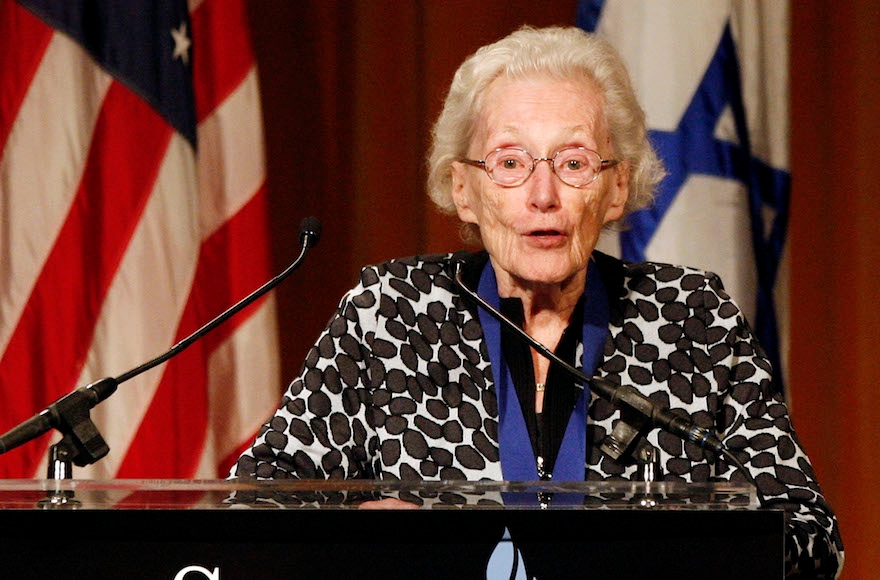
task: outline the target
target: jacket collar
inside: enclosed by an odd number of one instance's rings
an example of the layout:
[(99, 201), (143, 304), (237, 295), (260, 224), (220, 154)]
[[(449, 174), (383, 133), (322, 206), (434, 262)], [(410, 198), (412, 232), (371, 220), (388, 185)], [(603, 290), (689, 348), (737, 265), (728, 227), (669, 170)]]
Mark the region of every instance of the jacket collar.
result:
[[(604, 253), (594, 250), (592, 257), (596, 264), (608, 296), (608, 303), (612, 321), (621, 319), (622, 311), (621, 299), (626, 294), (625, 281), (625, 263), (619, 259)], [(460, 261), (462, 263), (461, 276), (463, 282), (469, 289), (476, 290), (484, 267), (489, 260), (489, 254), (484, 250), (473, 252), (461, 251), (454, 254), (452, 258), (452, 262)], [(466, 307), (476, 318), (478, 314), (477, 306), (472, 300), (466, 299)]]

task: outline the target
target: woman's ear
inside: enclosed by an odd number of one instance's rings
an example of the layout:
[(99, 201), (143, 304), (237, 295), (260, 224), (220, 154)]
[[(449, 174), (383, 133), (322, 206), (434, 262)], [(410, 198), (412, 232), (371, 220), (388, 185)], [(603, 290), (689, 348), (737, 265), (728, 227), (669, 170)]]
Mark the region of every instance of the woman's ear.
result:
[(467, 176), (467, 167), (463, 163), (455, 161), (452, 165), (451, 169), (452, 175), (452, 197), (456, 207), (458, 216), (461, 221), (467, 223), (477, 223), (476, 215), (472, 207), (470, 196), (474, 190), (468, 185)]
[(609, 204), (606, 210), (603, 223), (608, 223), (619, 219), (623, 216), (625, 207), (629, 196), (629, 171), (630, 167), (628, 162), (622, 162), (613, 167), (613, 182), (610, 189), (609, 196)]

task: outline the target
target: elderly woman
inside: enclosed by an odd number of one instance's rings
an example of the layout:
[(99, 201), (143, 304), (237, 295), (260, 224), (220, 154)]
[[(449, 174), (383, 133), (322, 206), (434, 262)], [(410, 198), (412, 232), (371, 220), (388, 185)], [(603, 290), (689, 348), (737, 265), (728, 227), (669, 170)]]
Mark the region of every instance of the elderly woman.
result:
[[(764, 496), (790, 500), (788, 571), (834, 576), (843, 557), (835, 518), (823, 498), (789, 421), (786, 406), (770, 385), (770, 366), (743, 316), (714, 275), (687, 268), (653, 263), (627, 264), (594, 250), (601, 232), (647, 204), (664, 172), (646, 137), (645, 120), (621, 60), (607, 43), (576, 28), (523, 29), (475, 53), (458, 69), (435, 129), (428, 188), (437, 206), (461, 218), (464, 238), (484, 248), (472, 254), (417, 256), (363, 269), (358, 285), (346, 295), (287, 392), (280, 407), (233, 469), (232, 476), (316, 478), (554, 480), (634, 479), (638, 467), (630, 455), (609, 454), (603, 444), (621, 417), (618, 409), (586, 390), (574, 376), (529, 346), (475, 303), (456, 278), (519, 325), (526, 333), (585, 374), (632, 387), (655, 402), (713, 432), (746, 463)], [(728, 462), (674, 436), (655, 431), (647, 433), (667, 479), (696, 482), (740, 477)]]

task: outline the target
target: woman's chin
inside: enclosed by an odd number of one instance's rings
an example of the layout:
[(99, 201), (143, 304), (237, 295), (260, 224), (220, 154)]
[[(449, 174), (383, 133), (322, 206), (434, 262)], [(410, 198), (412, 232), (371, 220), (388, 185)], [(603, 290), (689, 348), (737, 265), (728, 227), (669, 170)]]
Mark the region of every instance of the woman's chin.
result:
[(538, 251), (521, 251), (514, 253), (510, 253), (500, 258), (493, 256), (493, 262), (496, 267), (496, 275), (498, 268), (502, 269), (501, 278), (506, 273), (515, 285), (525, 288), (540, 286), (564, 286), (573, 281), (585, 279), (587, 261), (573, 258), (570, 252)]
[(524, 285), (535, 286), (564, 286), (576, 279), (580, 269), (569, 265), (565, 267), (547, 267), (551, 264), (538, 264), (531, 268), (524, 267), (519, 269), (518, 273), (514, 273), (514, 277), (519, 279)]

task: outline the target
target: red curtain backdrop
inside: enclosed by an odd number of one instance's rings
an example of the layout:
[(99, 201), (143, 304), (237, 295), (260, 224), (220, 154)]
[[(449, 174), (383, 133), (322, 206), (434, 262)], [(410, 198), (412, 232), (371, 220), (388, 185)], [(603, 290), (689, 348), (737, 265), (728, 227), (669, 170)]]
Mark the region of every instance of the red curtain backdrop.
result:
[(792, 335), (791, 368), (792, 416), (801, 438), (807, 448), (828, 499), (837, 510), (847, 555), (843, 579), (876, 578), (880, 563), (880, 502), (875, 486), (880, 480), (880, 470), (874, 458), (874, 432), (880, 418), (880, 400), (875, 396), (880, 382), (880, 357), (872, 345), (880, 330), (880, 242), (877, 231), (880, 220), (878, 145), (880, 138), (880, 5), (867, 0), (840, 3), (823, 0), (793, 6), (791, 63), (792, 127), (792, 221), (790, 226)]
[[(284, 378), (291, 379), (343, 293), (355, 283), (361, 265), (415, 253), (452, 251), (461, 247), (455, 222), (436, 213), (424, 194), (424, 161), (430, 128), (455, 68), (470, 52), (526, 23), (538, 26), (575, 23), (575, 0), (536, 4), (526, 0), (393, 2), (303, 0), (299, 2), (251, 2), (249, 9), (260, 74), (266, 128), (268, 180), (276, 270), (282, 269), (296, 255), (299, 220), (311, 214), (323, 221), (323, 237), (306, 262), (278, 291)], [(869, 578), (880, 566), (879, 500), (872, 487), (879, 477), (872, 434), (880, 405), (872, 395), (880, 381), (880, 355), (874, 354), (871, 342), (880, 329), (880, 290), (872, 267), (880, 261), (876, 231), (880, 218), (880, 166), (876, 151), (880, 138), (880, 71), (877, 66), (880, 43), (880, 7), (870, 0), (843, 3), (818, 0), (792, 4), (791, 53), (792, 199), (789, 241), (792, 340), (789, 391), (793, 421), (810, 455), (827, 496), (838, 513), (846, 547), (845, 579)]]

